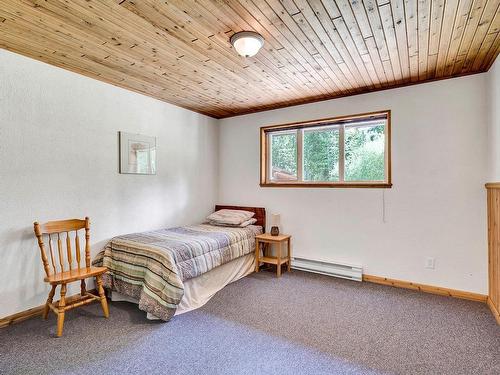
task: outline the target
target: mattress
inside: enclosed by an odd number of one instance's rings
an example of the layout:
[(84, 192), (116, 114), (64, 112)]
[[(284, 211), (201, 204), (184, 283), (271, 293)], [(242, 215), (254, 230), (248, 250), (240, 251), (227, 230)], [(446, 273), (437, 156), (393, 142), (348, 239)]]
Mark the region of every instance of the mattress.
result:
[(161, 319), (167, 321), (176, 313), (185, 293), (184, 283), (191, 279), (198, 277), (216, 268), (253, 252), (255, 247), (255, 235), (262, 233), (262, 227), (250, 225), (244, 228), (222, 227), (205, 224), (195, 225), (126, 235), (113, 238), (97, 256), (93, 263), (97, 266), (105, 266), (109, 269), (102, 279), (105, 287), (137, 301), (140, 309)]

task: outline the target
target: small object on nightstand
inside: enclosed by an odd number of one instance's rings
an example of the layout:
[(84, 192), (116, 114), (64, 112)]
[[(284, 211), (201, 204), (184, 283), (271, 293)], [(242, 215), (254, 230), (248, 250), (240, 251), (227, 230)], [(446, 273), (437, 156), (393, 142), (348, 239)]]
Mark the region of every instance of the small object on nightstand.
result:
[(272, 223), (271, 232), (270, 232), (272, 236), (278, 236), (279, 234), (280, 216), (280, 214), (272, 214)]
[[(290, 272), (291, 270), (291, 250), (290, 243), (291, 235), (283, 234), (274, 236), (269, 233), (258, 235), (256, 237), (256, 250), (255, 248), (256, 265), (255, 272), (259, 272), (260, 263), (273, 264), (277, 266), (277, 276), (280, 277), (281, 275), (281, 264), (287, 264), (287, 271)], [(276, 257), (270, 256), (265, 255), (265, 248), (270, 244), (277, 244), (277, 253)], [(282, 257), (282, 244), (286, 244), (287, 246), (287, 255)], [(262, 257), (260, 254), (260, 244), (263, 244), (263, 250)]]

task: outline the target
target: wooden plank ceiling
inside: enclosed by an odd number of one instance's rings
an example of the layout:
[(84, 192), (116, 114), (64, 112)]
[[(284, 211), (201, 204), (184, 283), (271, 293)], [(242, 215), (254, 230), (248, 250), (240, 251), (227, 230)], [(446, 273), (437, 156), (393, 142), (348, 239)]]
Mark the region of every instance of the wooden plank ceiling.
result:
[[(486, 71), (500, 52), (500, 0), (166, 0), (0, 0), (0, 47), (113, 84), (218, 118), (421, 82)], [(254, 58), (244, 58), (237, 55), (229, 43), (231, 34), (244, 30), (258, 31), (265, 39), (265, 47)]]

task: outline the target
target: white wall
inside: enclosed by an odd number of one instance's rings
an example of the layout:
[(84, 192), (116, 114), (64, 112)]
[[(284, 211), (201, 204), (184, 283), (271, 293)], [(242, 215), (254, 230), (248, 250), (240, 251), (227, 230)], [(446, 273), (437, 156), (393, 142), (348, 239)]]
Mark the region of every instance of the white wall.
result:
[(498, 58), (487, 74), (488, 85), (487, 96), (489, 106), (488, 115), (489, 116), (488, 123), (488, 146), (489, 154), (488, 163), (489, 167), (488, 174), (488, 182), (500, 182), (500, 60)]
[[(89, 216), (92, 222), (91, 235), (95, 254), (104, 241), (115, 235), (195, 222), (199, 221), (211, 211), (217, 197), (218, 153), (218, 137), (216, 120), (128, 91), (5, 51), (0, 49), (0, 273), (0, 317), (45, 303), (48, 287), (43, 281), (43, 270), (32, 227), (33, 220), (41, 221)], [(118, 173), (118, 130), (157, 136), (158, 152), (158, 171), (156, 176), (122, 175)]]
[[(219, 131), (220, 161), (219, 201), (231, 204), (263, 205), (269, 213), (281, 213), (282, 230), (292, 234), (295, 255), (309, 258), (341, 261), (362, 264), (364, 273), (487, 294), (487, 261), (485, 191), (487, 148), (487, 127), (486, 74), (471, 76), (264, 112), (222, 120)], [(353, 189), (259, 188), (259, 126), (374, 111), (392, 109), (392, 161), (393, 189)], [(427, 256), (436, 258), (436, 270), (424, 269), (424, 261)], [(385, 198), (385, 223), (383, 219), (383, 204)]]

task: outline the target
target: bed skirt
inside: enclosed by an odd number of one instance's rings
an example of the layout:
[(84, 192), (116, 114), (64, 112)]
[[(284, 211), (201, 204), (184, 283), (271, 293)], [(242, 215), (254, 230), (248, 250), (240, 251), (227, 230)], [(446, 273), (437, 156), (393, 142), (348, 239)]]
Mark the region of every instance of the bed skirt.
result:
[[(208, 272), (184, 282), (184, 294), (176, 310), (175, 315), (179, 315), (198, 308), (205, 304), (219, 291), (227, 285), (238, 280), (254, 271), (255, 267), (255, 255), (250, 253), (213, 269)], [(111, 295), (111, 301), (122, 301), (131, 302), (137, 304), (138, 301), (130, 297), (112, 290)], [(147, 312), (147, 319), (154, 320), (160, 319)]]

